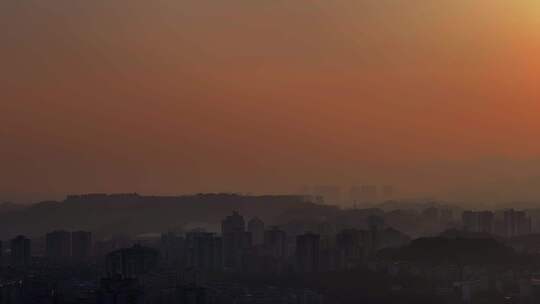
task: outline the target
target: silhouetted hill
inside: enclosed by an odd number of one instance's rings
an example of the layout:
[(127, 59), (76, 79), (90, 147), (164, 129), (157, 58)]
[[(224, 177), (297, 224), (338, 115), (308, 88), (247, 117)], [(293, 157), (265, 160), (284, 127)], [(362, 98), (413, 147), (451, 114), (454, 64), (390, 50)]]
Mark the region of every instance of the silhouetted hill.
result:
[[(232, 194), (204, 194), (181, 196), (143, 196), (136, 194), (92, 194), (69, 196), (62, 202), (41, 202), (22, 209), (0, 214), (0, 237), (4, 239), (20, 234), (32, 236), (42, 235), (54, 229), (83, 229), (93, 231), (98, 235), (106, 235), (117, 233), (132, 235), (148, 232), (161, 232), (169, 229), (181, 227), (190, 223), (206, 223), (214, 226), (235, 209), (248, 218), (258, 216), (269, 224), (279, 222), (282, 218), (282, 214), (289, 210), (317, 210), (323, 206), (310, 203), (308, 197), (289, 195), (247, 196)], [(325, 211), (313, 211), (322, 215)]]
[(444, 238), (463, 239), (494, 239), (500, 242), (502, 242), (503, 238), (489, 233), (483, 232), (474, 232), (466, 231), (455, 229), (449, 229), (439, 234), (439, 236)]
[(3, 202), (5, 203), (0, 203), (0, 214), (8, 212), (10, 212), (22, 209), (26, 206), (18, 204), (17, 204), (9, 202)]
[(476, 239), (454, 238), (435, 237), (433, 238), (422, 238), (412, 241), (409, 245), (396, 249), (387, 249), (383, 250), (378, 254), (382, 258), (398, 261), (403, 261), (438, 264), (442, 263), (461, 264), (481, 264), (502, 263), (510, 261), (515, 258), (515, 252), (509, 247), (493, 239)]

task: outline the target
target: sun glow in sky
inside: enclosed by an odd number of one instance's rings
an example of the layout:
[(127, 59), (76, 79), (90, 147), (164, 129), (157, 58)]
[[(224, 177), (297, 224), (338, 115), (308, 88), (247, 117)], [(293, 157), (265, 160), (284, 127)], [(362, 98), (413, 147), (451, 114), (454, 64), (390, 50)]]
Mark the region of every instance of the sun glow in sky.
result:
[[(150, 193), (172, 193), (202, 191), (241, 191), (282, 192), (294, 190), (305, 184), (395, 183), (412, 194), (443, 193), (464, 183), (481, 183), (493, 176), (526, 178), (533, 174), (514, 162), (530, 161), (539, 169), (540, 135), (540, 3), (535, 0), (394, 0), (232, 1), (170, 0), (23, 1), (9, 0), (0, 2), (0, 166), (2, 173), (0, 200), (22, 200), (61, 196), (65, 193), (135, 191)], [(464, 174), (473, 162), (479, 170)], [(505, 158), (504, 164), (487, 160)]]

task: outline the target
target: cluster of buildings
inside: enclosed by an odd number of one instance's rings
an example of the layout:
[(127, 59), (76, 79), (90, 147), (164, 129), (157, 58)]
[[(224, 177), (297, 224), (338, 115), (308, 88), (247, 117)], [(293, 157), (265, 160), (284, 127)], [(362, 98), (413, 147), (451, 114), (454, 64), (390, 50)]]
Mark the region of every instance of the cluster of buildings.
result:
[(463, 229), (468, 232), (485, 233), (510, 238), (518, 236), (530, 234), (532, 231), (532, 221), (525, 211), (519, 211), (512, 209), (494, 212), (492, 211), (464, 211), (462, 214)]
[[(77, 262), (84, 262), (89, 260), (92, 256), (93, 248), (92, 233), (85, 231), (77, 231), (71, 232), (58, 230), (48, 233), (45, 237), (45, 257), (48, 262), (54, 263)], [(27, 267), (31, 265), (32, 261), (32, 240), (22, 235), (20, 235), (9, 241), (9, 248), (4, 249), (0, 241), (2, 264), (14, 267)], [(8, 252), (5, 257), (5, 252)]]
[[(540, 298), (540, 282), (534, 272), (538, 268), (520, 269), (499, 265), (481, 266), (473, 265), (435, 264), (382, 259), (379, 253), (386, 248), (397, 248), (409, 244), (410, 238), (389, 225), (415, 226), (424, 231), (435, 231), (449, 225), (462, 228), (463, 232), (470, 232), (482, 235), (499, 235), (511, 245), (528, 246), (537, 241), (532, 233), (531, 217), (525, 212), (516, 210), (490, 211), (463, 211), (460, 222), (454, 210), (429, 206), (418, 211), (398, 210), (385, 212), (371, 209), (361, 210), (353, 209), (334, 219), (306, 220), (300, 224), (270, 226), (256, 216), (248, 220), (236, 211), (222, 219), (219, 233), (196, 229), (180, 233), (166, 232), (147, 242), (118, 238), (94, 242), (91, 232), (58, 230), (47, 233), (42, 239), (43, 245), (24, 236), (18, 236), (4, 244), (0, 282), (0, 304), (15, 304), (34, 303), (38, 299), (47, 299), (39, 303), (96, 303), (100, 304), (149, 303), (184, 303), (188, 304), (237, 303), (253, 304), (259, 303), (310, 304), (329, 303), (326, 293), (304, 288), (289, 288), (267, 285), (250, 285), (223, 279), (227, 277), (243, 277), (306, 278), (324, 276), (330, 273), (349, 273), (364, 269), (386, 275), (393, 284), (390, 291), (398, 292), (411, 289), (407, 281), (411, 278), (420, 278), (429, 284), (425, 289), (450, 303), (473, 303), (485, 293), (509, 296), (507, 303), (532, 303)], [(35, 247), (42, 247), (41, 254), (35, 254)]]
[[(230, 303), (247, 303), (321, 304), (325, 302), (322, 294), (303, 288), (287, 288), (272, 286), (248, 286), (228, 281), (207, 279), (221, 274), (262, 276), (271, 275), (281, 276), (296, 275), (302, 276), (327, 271), (353, 268), (365, 262), (383, 243), (388, 231), (384, 229), (384, 220), (374, 217), (370, 219), (369, 230), (344, 229), (336, 233), (321, 233), (307, 232), (295, 234), (276, 226), (268, 226), (256, 216), (247, 222), (241, 214), (234, 212), (221, 221), (221, 233), (213, 233), (198, 229), (179, 234), (170, 232), (162, 234), (158, 240), (142, 245), (133, 241), (115, 240), (93, 242), (91, 232), (79, 231), (72, 232), (59, 230), (45, 234), (43, 255), (35, 256), (33, 246), (40, 246), (35, 239), (19, 236), (11, 240), (9, 248), (6, 252), (9, 259), (2, 271), (6, 273), (0, 280), (0, 303), (21, 304), (34, 302), (39, 298), (47, 299), (41, 303), (71, 303), (67, 299), (76, 303), (120, 304), (127, 303), (187, 303), (191, 304)], [(85, 279), (71, 278), (70, 274), (84, 271), (91, 272)], [(102, 277), (97, 281), (90, 278)]]
[(274, 273), (309, 273), (323, 271), (328, 271), (351, 268), (359, 265), (372, 255), (388, 241), (404, 244), (409, 240), (394, 230), (384, 228), (384, 221), (376, 216), (370, 219), (369, 229), (365, 230), (351, 228), (341, 230), (334, 234), (307, 232), (295, 235), (290, 235), (278, 227), (266, 227), (263, 221), (257, 218), (253, 218), (246, 224), (243, 216), (235, 212), (231, 215), (226, 217), (222, 222), (220, 235), (208, 232), (196, 231), (189, 232), (184, 235), (176, 235), (172, 233), (163, 234), (160, 249), (165, 260), (171, 265), (196, 268), (206, 272), (213, 272)]
[[(181, 234), (177, 234), (170, 232), (162, 234), (160, 241), (149, 245), (159, 251), (160, 260), (165, 264), (176, 269), (193, 268), (205, 272), (284, 273), (306, 273), (351, 268), (360, 264), (389, 242), (394, 245), (405, 244), (409, 239), (396, 230), (385, 228), (384, 219), (374, 216), (369, 218), (367, 229), (348, 228), (339, 230), (329, 229), (325, 232), (321, 232), (325, 226), (316, 232), (293, 233), (276, 226), (266, 226), (264, 222), (256, 217), (246, 222), (243, 216), (235, 212), (222, 220), (220, 234), (197, 229)], [(9, 241), (9, 247), (3, 249), (3, 265), (15, 267), (29, 267), (35, 259), (50, 264), (73, 264), (93, 261), (97, 258), (106, 256), (110, 260), (121, 260), (139, 251), (129, 247), (135, 243), (131, 240), (97, 241), (93, 241), (91, 232), (58, 230), (47, 233), (44, 238), (44, 250), (36, 255), (39, 240), (20, 235)], [(122, 267), (113, 267), (110, 269), (119, 269)]]

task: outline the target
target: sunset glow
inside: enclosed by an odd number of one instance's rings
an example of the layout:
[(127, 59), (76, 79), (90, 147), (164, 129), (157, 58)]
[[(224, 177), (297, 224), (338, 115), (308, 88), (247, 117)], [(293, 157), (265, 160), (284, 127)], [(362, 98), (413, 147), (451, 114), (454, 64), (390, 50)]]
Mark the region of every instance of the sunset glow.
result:
[[(22, 201), (38, 196), (61, 197), (66, 193), (134, 191), (152, 193), (176, 193), (206, 191), (282, 192), (298, 190), (303, 184), (353, 184), (371, 180), (398, 184), (411, 195), (443, 194), (464, 183), (483, 182), (492, 178), (529, 177), (536, 171), (517, 171), (517, 167), (540, 168), (540, 5), (538, 0), (422, 0), (208, 1), (202, 0), (28, 1), (9, 0), (0, 2), (0, 166), (3, 178), (0, 187), (0, 199)], [(459, 173), (472, 163), (482, 168), (493, 159), (505, 160), (491, 172)], [(428, 185), (437, 190), (424, 192)]]

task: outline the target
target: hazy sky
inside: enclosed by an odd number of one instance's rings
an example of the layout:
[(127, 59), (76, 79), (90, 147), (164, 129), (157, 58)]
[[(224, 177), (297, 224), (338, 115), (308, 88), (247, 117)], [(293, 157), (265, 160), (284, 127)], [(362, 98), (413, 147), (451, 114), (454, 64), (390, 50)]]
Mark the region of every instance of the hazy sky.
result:
[(24, 201), (59, 197), (72, 192), (110, 192), (177, 193), (200, 191), (290, 192), (306, 184), (329, 184), (394, 183), (407, 194), (445, 193), (483, 185), (482, 193), (489, 193), (492, 183), (534, 178), (540, 170), (540, 4), (539, 0), (95, 0), (5, 0), (0, 2), (0, 200)]

